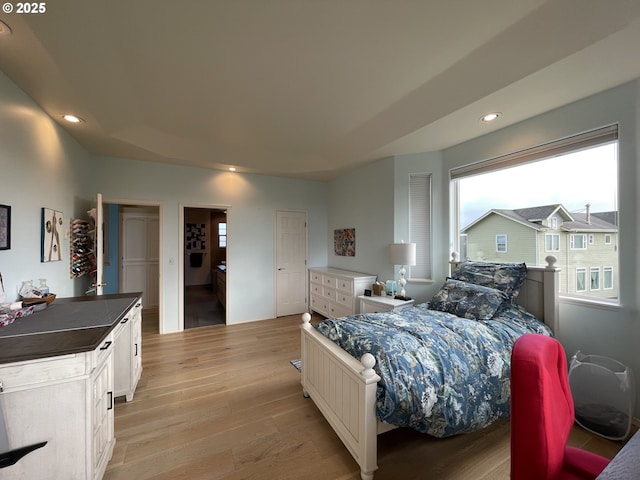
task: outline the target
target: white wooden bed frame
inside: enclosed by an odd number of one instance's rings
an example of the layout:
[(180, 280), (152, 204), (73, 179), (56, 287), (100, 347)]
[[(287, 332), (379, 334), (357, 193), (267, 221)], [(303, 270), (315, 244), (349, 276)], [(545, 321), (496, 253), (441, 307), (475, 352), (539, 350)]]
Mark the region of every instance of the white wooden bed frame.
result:
[[(301, 351), (302, 369), (301, 380), (305, 397), (310, 397), (360, 466), (362, 480), (372, 480), (377, 466), (377, 435), (396, 427), (377, 420), (375, 409), (377, 383), (380, 379), (373, 369), (376, 361), (372, 355), (366, 354), (358, 361), (311, 326), (311, 314), (305, 313), (302, 317), (303, 323), (301, 329)], [(558, 335), (558, 302), (559, 270), (554, 266), (556, 258), (549, 255), (546, 267), (528, 267), (528, 273), (516, 301), (544, 322)], [(451, 264), (453, 271), (457, 268), (458, 263), (454, 254)]]

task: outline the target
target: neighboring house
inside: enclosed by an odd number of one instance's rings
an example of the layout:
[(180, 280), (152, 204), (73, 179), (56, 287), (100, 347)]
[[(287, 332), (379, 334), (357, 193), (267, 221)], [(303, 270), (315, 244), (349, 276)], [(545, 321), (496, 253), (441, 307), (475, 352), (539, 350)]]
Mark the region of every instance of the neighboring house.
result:
[(588, 204), (585, 213), (571, 213), (559, 204), (512, 210), (504, 209), (492, 209), (461, 230), (464, 241), (460, 243), (467, 249), (462, 252), (463, 258), (488, 261), (523, 261), (531, 265), (544, 265), (546, 256), (553, 255), (558, 259), (557, 265), (562, 268), (560, 293), (610, 299), (617, 299), (619, 294), (618, 257), (618, 212), (591, 213)]

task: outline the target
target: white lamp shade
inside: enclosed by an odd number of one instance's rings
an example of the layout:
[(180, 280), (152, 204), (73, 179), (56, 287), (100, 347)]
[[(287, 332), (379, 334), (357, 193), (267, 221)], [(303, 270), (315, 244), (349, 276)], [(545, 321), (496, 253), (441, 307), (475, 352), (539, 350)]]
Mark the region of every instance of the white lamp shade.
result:
[(391, 264), (396, 265), (406, 265), (411, 266), (416, 265), (416, 243), (394, 243), (389, 246)]

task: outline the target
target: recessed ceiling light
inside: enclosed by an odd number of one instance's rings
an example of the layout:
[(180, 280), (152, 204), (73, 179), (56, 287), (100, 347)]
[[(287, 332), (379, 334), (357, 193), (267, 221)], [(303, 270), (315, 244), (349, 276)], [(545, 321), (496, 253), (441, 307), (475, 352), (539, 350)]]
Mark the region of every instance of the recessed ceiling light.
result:
[(236, 171), (236, 167), (229, 167), (229, 171), (235, 172)]
[(493, 112), (484, 115), (479, 119), (483, 122), (491, 122), (495, 120), (501, 116), (502, 114), (499, 112)]
[(12, 31), (10, 27), (7, 24), (0, 20), (0, 36), (6, 36), (11, 35)]
[(72, 114), (63, 114), (62, 117), (65, 120), (70, 123), (82, 123), (85, 121), (82, 118)]

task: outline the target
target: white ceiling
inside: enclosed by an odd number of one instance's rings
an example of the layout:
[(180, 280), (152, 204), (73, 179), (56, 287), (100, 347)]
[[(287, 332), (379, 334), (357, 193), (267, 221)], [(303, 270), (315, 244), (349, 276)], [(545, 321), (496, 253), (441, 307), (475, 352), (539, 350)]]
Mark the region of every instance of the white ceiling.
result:
[[(84, 124), (63, 126), (93, 154), (214, 168), (238, 167), (238, 171), (326, 180), (384, 156), (442, 149), (639, 77), (640, 0), (200, 0), (57, 0), (46, 2), (46, 14), (0, 14), (0, 19), (12, 28), (11, 36), (0, 36), (0, 68), (58, 122), (62, 113), (72, 112), (86, 119)], [(477, 121), (487, 111), (502, 111), (502, 118), (490, 125)]]

